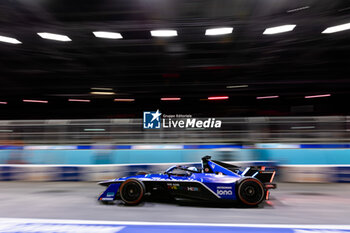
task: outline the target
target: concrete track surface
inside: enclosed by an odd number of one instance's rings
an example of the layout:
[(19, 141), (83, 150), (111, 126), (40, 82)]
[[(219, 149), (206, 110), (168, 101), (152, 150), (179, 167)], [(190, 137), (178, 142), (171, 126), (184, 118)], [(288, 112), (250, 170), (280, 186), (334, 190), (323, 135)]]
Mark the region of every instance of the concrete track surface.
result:
[(294, 184), (280, 183), (277, 190), (272, 190), (271, 200), (257, 208), (242, 208), (231, 206), (205, 205), (201, 203), (184, 202), (174, 203), (167, 203), (147, 202), (139, 206), (125, 206), (121, 204), (109, 205), (102, 205), (96, 200), (99, 193), (103, 191), (104, 187), (99, 186), (95, 183), (80, 182), (0, 182), (0, 218), (30, 218), (63, 219), (95, 220), (126, 221), (169, 222), (223, 223), (278, 224), (350, 224), (350, 184)]

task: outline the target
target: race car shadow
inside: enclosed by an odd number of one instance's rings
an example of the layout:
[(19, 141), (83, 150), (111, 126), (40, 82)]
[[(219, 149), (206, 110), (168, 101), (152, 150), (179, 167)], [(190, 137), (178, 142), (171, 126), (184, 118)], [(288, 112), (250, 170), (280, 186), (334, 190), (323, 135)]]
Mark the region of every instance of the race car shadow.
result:
[(211, 202), (200, 200), (186, 199), (178, 198), (175, 200), (160, 200), (162, 201), (156, 200), (158, 201), (152, 200), (148, 200), (149, 203), (155, 203), (153, 204), (160, 203), (171, 204), (181, 206), (195, 207), (202, 208), (242, 208), (246, 209), (253, 208), (274, 208), (270, 201), (268, 203), (264, 202), (263, 202), (257, 206), (248, 206), (241, 203), (235, 201), (223, 202)]
[(247, 206), (242, 204), (238, 202), (211, 202), (195, 200), (188, 200), (182, 199), (176, 201), (176, 204), (182, 206), (198, 207), (201, 208), (262, 208), (264, 204), (262, 203), (258, 206)]
[(172, 205), (193, 207), (204, 208), (231, 208), (252, 209), (256, 209), (267, 208), (269, 209), (274, 208), (274, 201), (271, 200), (265, 201), (261, 203), (257, 206), (248, 206), (241, 203), (235, 201), (219, 202), (213, 202), (201, 200), (197, 200), (181, 198), (174, 199), (170, 198), (163, 198), (158, 199), (150, 198), (146, 198), (144, 201), (139, 204), (134, 206), (130, 205), (126, 205), (121, 201), (120, 200), (108, 202), (100, 202), (101, 204), (108, 205), (115, 205), (121, 207), (127, 206), (128, 207), (140, 207), (149, 205), (166, 204)]

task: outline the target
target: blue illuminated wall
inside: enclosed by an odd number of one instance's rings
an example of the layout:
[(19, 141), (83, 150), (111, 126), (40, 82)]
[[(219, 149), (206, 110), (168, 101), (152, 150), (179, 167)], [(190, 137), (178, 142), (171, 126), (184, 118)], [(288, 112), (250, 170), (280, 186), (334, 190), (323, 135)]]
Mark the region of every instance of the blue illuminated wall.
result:
[(202, 156), (209, 155), (221, 160), (255, 160), (250, 152), (237, 150), (233, 151), (220, 151), (201, 149), (194, 150), (190, 149), (191, 150), (0, 150), (0, 163), (3, 164), (10, 163), (10, 161), (15, 161), (15, 163), (42, 164), (112, 164), (147, 163), (165, 163), (188, 162), (199, 162)]
[(47, 149), (34, 150), (12, 149), (4, 149), (0, 150), (0, 164), (14, 163), (35, 164), (122, 164), (145, 163), (166, 163), (189, 162), (199, 162), (200, 158), (206, 155), (210, 155), (215, 159), (219, 160), (240, 161), (263, 160), (271, 160), (279, 162), (281, 164), (350, 164), (350, 149), (324, 149), (318, 148), (302, 149), (245, 149), (229, 148), (221, 149), (172, 149), (144, 150), (122, 149), (101, 150), (91, 149), (57, 149), (53, 150)]
[(290, 164), (294, 165), (301, 164), (327, 164), (332, 165), (339, 164), (350, 164), (350, 149), (256, 149), (256, 153), (259, 154), (259, 158), (262, 160), (273, 160), (277, 161), (281, 164)]

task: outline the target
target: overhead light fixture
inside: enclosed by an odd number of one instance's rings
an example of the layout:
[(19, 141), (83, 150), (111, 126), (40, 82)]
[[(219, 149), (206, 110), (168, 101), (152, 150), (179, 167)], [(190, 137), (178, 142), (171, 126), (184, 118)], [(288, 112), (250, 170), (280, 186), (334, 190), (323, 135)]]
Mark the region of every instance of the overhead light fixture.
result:
[(115, 102), (132, 102), (136, 100), (134, 99), (128, 98), (130, 99), (124, 98), (126, 99), (120, 98), (122, 99), (118, 98), (120, 99), (114, 99)]
[(174, 37), (178, 35), (176, 30), (152, 30), (151, 33), (152, 36), (155, 37)]
[(98, 87), (94, 87), (90, 89), (95, 90), (113, 90), (113, 88), (102, 88)]
[(44, 100), (33, 100), (23, 99), (23, 102), (32, 103), (48, 103), (48, 101)]
[(4, 36), (0, 36), (0, 41), (2, 42), (14, 44), (22, 44), (22, 42), (14, 38)]
[(91, 102), (91, 100), (83, 99), (68, 99), (69, 102)]
[(310, 8), (309, 6), (302, 6), (304, 7), (295, 8), (287, 11), (287, 13), (291, 13), (303, 10)]
[(328, 97), (332, 95), (330, 94), (324, 94), (320, 95), (316, 95), (306, 96), (303, 98), (315, 98)]
[(291, 129), (313, 129), (316, 127), (314, 126), (295, 126), (291, 127)]
[(328, 34), (337, 32), (341, 31), (348, 30), (350, 29), (350, 23), (346, 23), (348, 24), (343, 24), (331, 27), (326, 28), (322, 33), (324, 34)]
[(93, 91), (95, 92), (90, 92), (90, 94), (95, 95), (114, 95), (117, 93), (113, 92), (99, 91)]
[(95, 37), (101, 38), (112, 39), (121, 39), (123, 38), (121, 34), (119, 33), (113, 32), (99, 31), (95, 31), (92, 33), (96, 36)]
[(247, 85), (234, 85), (230, 86), (227, 86), (225, 87), (231, 89), (236, 88), (246, 88), (249, 86)]
[(0, 130), (0, 132), (9, 133), (13, 132), (13, 130)]
[(59, 41), (68, 42), (66, 41), (71, 41), (71, 40), (68, 36), (64, 35), (50, 33), (44, 32), (40, 32), (42, 33), (37, 33), (41, 38), (46, 39), (54, 40)]
[(178, 101), (182, 99), (178, 97), (164, 97), (166, 98), (161, 98), (162, 101)]
[(214, 96), (212, 97), (208, 97), (208, 100), (226, 100), (230, 98), (227, 96)]
[(205, 35), (209, 36), (220, 35), (231, 34), (233, 30), (233, 28), (231, 27), (221, 27), (223, 28), (218, 28), (206, 29)]
[(0, 104), (9, 104), (6, 102), (0, 102)]
[(279, 96), (277, 95), (273, 96), (266, 96), (256, 97), (256, 99), (268, 99), (275, 98), (279, 98)]
[(84, 131), (98, 132), (102, 132), (106, 130), (104, 129), (84, 129)]
[(338, 12), (346, 11), (350, 9), (350, 7), (344, 7), (346, 8), (339, 9)]
[(262, 33), (265, 34), (275, 34), (291, 31), (293, 31), (296, 26), (297, 25), (291, 24), (289, 25), (285, 25), (274, 27), (264, 29), (266, 30)]

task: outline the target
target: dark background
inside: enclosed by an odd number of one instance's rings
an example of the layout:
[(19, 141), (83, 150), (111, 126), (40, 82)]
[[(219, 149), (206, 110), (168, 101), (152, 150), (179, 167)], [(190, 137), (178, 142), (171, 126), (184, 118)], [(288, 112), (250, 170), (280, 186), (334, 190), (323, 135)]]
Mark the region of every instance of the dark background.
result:
[[(350, 30), (331, 34), (320, 34), (327, 27), (350, 22), (350, 1), (333, 1), (325, 0), (311, 1), (275, 0), (119, 0), (2, 0), (0, 4), (0, 35), (13, 37), (24, 43), (19, 45), (0, 43), (0, 101), (7, 101), (8, 105), (0, 105), (0, 119), (101, 118), (125, 118), (142, 117), (142, 112), (159, 109), (165, 114), (180, 113), (201, 116), (231, 117), (240, 116), (332, 115), (348, 115), (350, 108), (347, 102), (349, 96)], [(295, 31), (273, 35), (263, 35), (264, 28), (296, 23)], [(206, 28), (233, 26), (233, 34), (209, 37), (204, 35)], [(36, 32), (48, 32), (68, 35), (72, 42), (63, 42), (41, 39)], [(178, 37), (168, 38), (152, 38), (149, 31), (157, 29), (176, 29)], [(95, 38), (91, 31), (106, 31), (119, 32), (124, 36), (121, 40)], [(116, 96), (98, 96), (89, 94), (92, 87), (112, 87)], [(23, 103), (22, 99), (48, 100), (49, 104)], [(304, 95), (331, 94), (329, 98), (305, 99)], [(79, 103), (67, 102), (69, 98), (91, 99), (91, 103)], [(207, 101), (208, 96), (230, 96), (229, 100)], [(279, 95), (277, 99), (256, 100), (256, 96)], [(114, 102), (113, 98), (134, 98), (136, 102)], [(160, 101), (160, 97), (181, 97), (181, 101)], [(233, 85), (249, 85), (245, 88), (225, 88)], [(307, 9), (296, 11), (292, 10), (306, 5)]]

